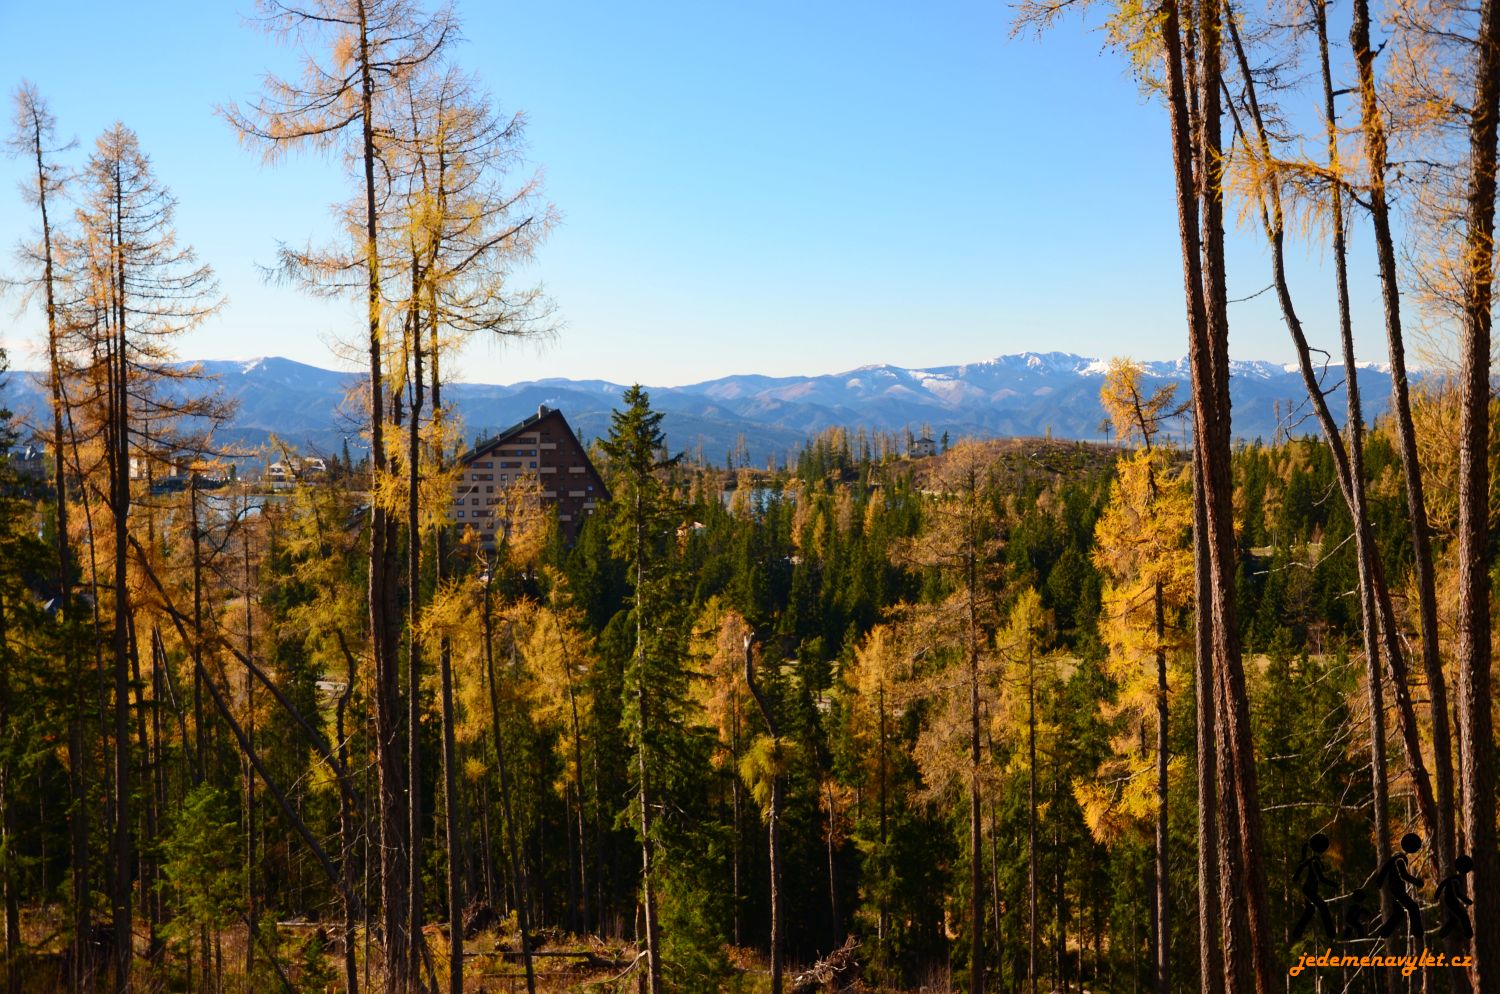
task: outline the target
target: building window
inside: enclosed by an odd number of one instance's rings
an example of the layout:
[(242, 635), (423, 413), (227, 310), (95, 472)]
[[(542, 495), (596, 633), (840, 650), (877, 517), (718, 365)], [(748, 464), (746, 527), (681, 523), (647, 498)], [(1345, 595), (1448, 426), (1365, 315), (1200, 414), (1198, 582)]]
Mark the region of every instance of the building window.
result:
[(495, 489), (493, 485), (487, 485), (485, 488), (486, 493), (493, 493)]
[(465, 511), (459, 510), (456, 515), (459, 519), (465, 517)]

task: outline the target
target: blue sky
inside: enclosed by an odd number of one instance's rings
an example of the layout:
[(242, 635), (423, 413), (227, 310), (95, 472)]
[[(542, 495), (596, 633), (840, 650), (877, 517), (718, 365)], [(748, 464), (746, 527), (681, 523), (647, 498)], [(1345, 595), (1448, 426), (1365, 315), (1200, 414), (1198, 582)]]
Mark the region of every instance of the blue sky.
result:
[[(737, 372), (784, 374), (839, 371), (863, 364), (939, 365), (1034, 349), (1172, 359), (1186, 348), (1164, 112), (1143, 99), (1121, 60), (1087, 22), (1067, 22), (1042, 39), (1011, 40), (1007, 3), (482, 3), (466, 0), (460, 64), (481, 74), (503, 108), (527, 112), (530, 155), (564, 221), (519, 280), (543, 283), (559, 309), (561, 333), (545, 345), (472, 343), (457, 371), (464, 380), (496, 383), (558, 375), (674, 385)], [(244, 22), (250, 2), (52, 3), (0, 0), (0, 84), (32, 79), (49, 99), (63, 131), (87, 145), (116, 118), (134, 128), (179, 202), (179, 230), (217, 270), (230, 304), (216, 320), (180, 343), (184, 357), (227, 358), (275, 354), (336, 368), (332, 340), (358, 333), (358, 311), (263, 282), (256, 266), (272, 262), (278, 241), (300, 243), (328, 235), (327, 206), (345, 195), (339, 164), (312, 156), (265, 168), (212, 112), (215, 104), (253, 95), (261, 72), (287, 66), (292, 53)], [(1289, 359), (1292, 353), (1270, 293), (1233, 309), (1232, 353), (1242, 358)], [(1299, 305), (1315, 343), (1333, 343), (1332, 283), (1320, 251), (1293, 250)], [(1367, 232), (1357, 227), (1351, 271), (1363, 359), (1383, 359), (1378, 292)], [(1252, 231), (1231, 244), (1231, 297), (1252, 294), (1269, 282), (1269, 259)], [(15, 189), (24, 167), (0, 158), (0, 241), (11, 244), (34, 224)], [(29, 367), (40, 318), (0, 300), (0, 335), (18, 367)]]

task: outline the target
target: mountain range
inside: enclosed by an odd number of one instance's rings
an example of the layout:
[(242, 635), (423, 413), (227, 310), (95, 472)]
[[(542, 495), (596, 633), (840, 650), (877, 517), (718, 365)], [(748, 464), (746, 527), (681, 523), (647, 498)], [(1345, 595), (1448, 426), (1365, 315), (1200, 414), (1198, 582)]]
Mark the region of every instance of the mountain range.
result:
[[(1105, 437), (1099, 394), (1107, 362), (1064, 352), (1023, 352), (965, 364), (913, 369), (881, 363), (834, 374), (799, 376), (733, 375), (682, 386), (648, 388), (653, 406), (666, 413), (663, 425), (672, 449), (700, 453), (711, 462), (720, 464), (742, 439), (752, 464), (787, 455), (826, 427), (840, 426), (896, 433), (904, 444), (906, 432), (989, 437), (1038, 436), (1091, 440)], [(207, 360), (199, 365), (239, 409), (223, 435), (248, 446), (262, 445), (273, 436), (307, 451), (337, 454), (346, 439), (355, 453), (360, 445), (359, 405), (346, 399), (361, 380), (358, 373), (332, 371), (277, 356), (245, 360)], [(444, 385), (445, 399), (459, 408), (468, 437), (483, 437), (534, 413), (540, 404), (560, 409), (585, 440), (603, 434), (626, 385), (607, 381), (553, 378), (503, 385), (456, 382)], [(1279, 431), (1297, 435), (1317, 432), (1296, 366), (1262, 361), (1234, 361), (1230, 381), (1235, 436), (1270, 439)], [(43, 380), (37, 373), (15, 372), (7, 377), (0, 400), (19, 414), (43, 410)], [(1359, 379), (1367, 420), (1384, 412), (1391, 387), (1389, 373), (1379, 365), (1361, 365)], [(1186, 360), (1144, 362), (1146, 384), (1177, 383), (1179, 397), (1188, 397), (1189, 369)], [(1338, 387), (1329, 399), (1336, 418), (1344, 417), (1343, 367), (1335, 365), (1322, 370), (1325, 389)], [(1186, 423), (1174, 430), (1180, 441), (1186, 434)]]

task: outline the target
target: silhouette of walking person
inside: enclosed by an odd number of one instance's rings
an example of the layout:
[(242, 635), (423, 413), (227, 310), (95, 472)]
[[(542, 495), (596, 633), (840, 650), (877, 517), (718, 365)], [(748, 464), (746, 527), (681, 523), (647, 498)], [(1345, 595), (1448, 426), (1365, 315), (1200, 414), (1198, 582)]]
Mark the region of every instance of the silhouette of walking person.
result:
[[(1395, 904), (1404, 910), (1410, 935), (1420, 938), (1423, 934), (1420, 909), (1407, 889), (1407, 884), (1420, 887), (1423, 881), (1408, 872), (1408, 856), (1421, 850), (1421, 838), (1413, 833), (1407, 833), (1401, 840), (1400, 849), (1385, 860), (1375, 878), (1375, 885), (1382, 888)], [(1401, 924), (1402, 915), (1394, 908), (1389, 917), (1381, 922), (1378, 934), (1382, 937), (1393, 936)]]
[(1329, 847), (1329, 837), (1320, 832), (1312, 836), (1303, 847), (1304, 857), (1295, 870), (1292, 879), (1302, 879), (1301, 888), (1306, 907), (1292, 931), (1292, 939), (1299, 938), (1307, 928), (1316, 914), (1320, 919), (1325, 935), (1331, 939), (1336, 935), (1331, 912), (1320, 892), (1321, 885), (1334, 883), (1324, 872), (1323, 855)]
[(1371, 927), (1369, 919), (1371, 911), (1365, 904), (1365, 890), (1356, 888), (1352, 892), (1343, 916), (1343, 938), (1348, 939), (1362, 939), (1370, 934)]
[(1444, 922), (1438, 934), (1440, 938), (1445, 938), (1457, 929), (1463, 938), (1469, 939), (1473, 938), (1473, 930), (1467, 908), (1474, 903), (1464, 890), (1463, 877), (1473, 869), (1473, 859), (1467, 854), (1461, 854), (1455, 861), (1455, 872), (1439, 883), (1435, 896), (1443, 909)]

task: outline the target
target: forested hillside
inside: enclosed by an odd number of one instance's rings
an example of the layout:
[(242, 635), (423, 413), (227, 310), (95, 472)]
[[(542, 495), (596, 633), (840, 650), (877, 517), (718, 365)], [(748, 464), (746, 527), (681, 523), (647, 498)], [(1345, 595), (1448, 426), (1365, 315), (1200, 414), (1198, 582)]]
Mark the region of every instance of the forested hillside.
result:
[[(1028, 440), (960, 443), (933, 459), (863, 458), (842, 430), (822, 435), (784, 472), (726, 471), (664, 458), (648, 396), (634, 393), (596, 454), (615, 498), (567, 548), (524, 484), (504, 500), (513, 538), (488, 552), (461, 533), (421, 570), (419, 643), (437, 658), (396, 689), (415, 723), (416, 790), (398, 796), (414, 863), (407, 916), (424, 939), (420, 972), (445, 983), (450, 884), (471, 927), (470, 986), (526, 970), (524, 951), (589, 950), (625, 973), (643, 940), (642, 889), (650, 873), (665, 986), (700, 991), (767, 968), (774, 898), (789, 972), (855, 940), (870, 985), (961, 984), (978, 951), (1000, 989), (1027, 981), (1121, 991), (1147, 982), (1153, 965), (1157, 879), (1173, 908), (1190, 907), (1195, 895), (1190, 474), (1181, 450)], [(275, 496), (246, 488), (139, 498), (128, 577), (126, 753), (140, 982), (196, 990), (279, 984), (382, 983), (381, 858), (377, 686), (364, 619), (368, 477), (336, 475)], [(1275, 921), (1286, 930), (1303, 909), (1292, 874), (1313, 832), (1331, 832), (1340, 884), (1358, 886), (1378, 862), (1369, 840), (1368, 720), (1350, 523), (1323, 443), (1304, 440), (1236, 452), (1237, 575)], [(114, 846), (109, 830), (117, 730), (109, 714), (108, 590), (86, 565), (107, 557), (108, 534), (78, 545), (84, 573), (71, 619), (45, 596), (57, 568), (48, 489), (12, 478), (6, 486), (6, 891), (17, 922), (11, 973), (41, 990), (81, 966), (107, 979), (108, 932), (68, 942), (71, 888), (109, 895)], [(1404, 572), (1404, 507), (1390, 438), (1377, 431), (1368, 446), (1372, 515), (1393, 576)], [(1185, 912), (1168, 917), (1165, 950), (1192, 977), (1197, 923)], [(537, 956), (538, 990), (563, 989), (571, 959)], [(1438, 432), (1446, 396), (1423, 396), (1418, 412)], [(641, 799), (652, 818), (649, 867), (641, 861)], [(1156, 865), (1157, 817), (1165, 818), (1164, 865)], [(78, 516), (108, 515), (83, 492)], [(774, 818), (777, 867), (774, 887), (767, 820)], [(1389, 788), (1407, 804), (1395, 764)], [(1136, 382), (1123, 364), (1109, 382)]]

